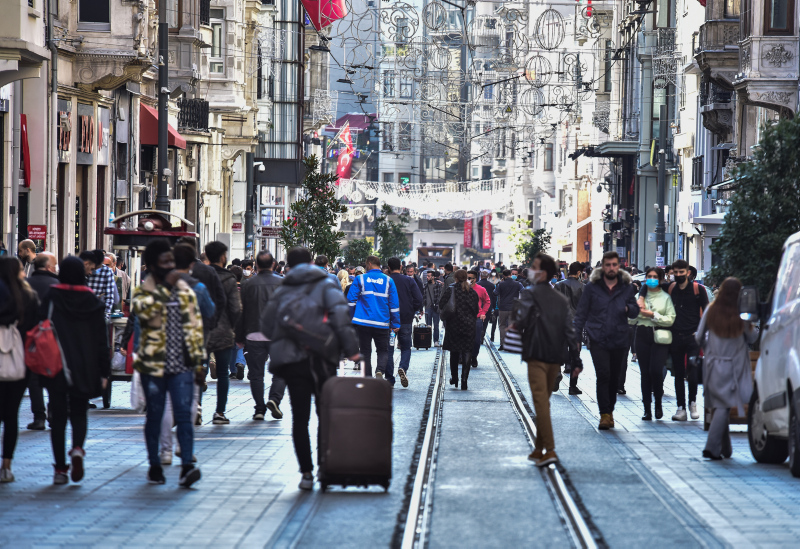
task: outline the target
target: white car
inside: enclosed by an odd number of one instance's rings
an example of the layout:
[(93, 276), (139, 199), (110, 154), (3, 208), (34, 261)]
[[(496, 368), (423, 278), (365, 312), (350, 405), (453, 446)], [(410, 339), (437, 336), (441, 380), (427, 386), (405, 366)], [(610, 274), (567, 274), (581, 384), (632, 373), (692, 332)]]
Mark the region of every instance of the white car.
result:
[(787, 238), (767, 319), (763, 324), (761, 339), (761, 354), (756, 367), (754, 389), (748, 411), (748, 435), (751, 451), (757, 462), (764, 463), (783, 463), (788, 455), (793, 476), (800, 477), (800, 231)]

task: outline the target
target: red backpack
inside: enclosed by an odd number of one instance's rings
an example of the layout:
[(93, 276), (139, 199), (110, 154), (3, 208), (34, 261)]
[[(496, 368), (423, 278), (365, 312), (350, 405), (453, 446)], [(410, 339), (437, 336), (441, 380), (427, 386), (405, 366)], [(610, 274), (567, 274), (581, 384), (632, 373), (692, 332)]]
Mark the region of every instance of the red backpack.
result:
[(34, 373), (52, 378), (64, 369), (69, 383), (69, 373), (64, 363), (64, 356), (54, 327), (51, 321), (53, 306), (52, 300), (49, 307), (47, 319), (41, 321), (38, 325), (27, 332), (25, 344), (25, 364)]

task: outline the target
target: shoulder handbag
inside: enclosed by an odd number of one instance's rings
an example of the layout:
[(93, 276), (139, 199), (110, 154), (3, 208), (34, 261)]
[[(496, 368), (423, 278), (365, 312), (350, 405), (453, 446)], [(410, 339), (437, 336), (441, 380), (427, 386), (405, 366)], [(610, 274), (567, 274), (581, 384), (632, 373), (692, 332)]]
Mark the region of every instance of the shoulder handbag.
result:
[(455, 315), (456, 309), (455, 295), (456, 291), (455, 284), (449, 286), (451, 294), (447, 303), (444, 308), (441, 309), (440, 315), (443, 320), (446, 320)]
[(24, 348), (22, 343), (22, 339), (17, 328), (17, 323), (15, 322), (6, 326), (0, 326), (0, 381), (5, 382), (22, 380), (25, 376), (25, 371)]
[[(654, 329), (654, 343), (662, 345), (670, 345), (672, 342), (672, 332), (667, 328), (657, 327), (657, 325)], [(653, 310), (649, 300), (646, 299), (647, 306), (649, 310)]]
[(63, 370), (69, 382), (69, 372), (64, 363), (64, 355), (54, 327), (51, 320), (54, 302), (50, 301), (47, 318), (27, 332), (25, 346), (25, 361), (27, 365), (34, 373), (52, 378)]

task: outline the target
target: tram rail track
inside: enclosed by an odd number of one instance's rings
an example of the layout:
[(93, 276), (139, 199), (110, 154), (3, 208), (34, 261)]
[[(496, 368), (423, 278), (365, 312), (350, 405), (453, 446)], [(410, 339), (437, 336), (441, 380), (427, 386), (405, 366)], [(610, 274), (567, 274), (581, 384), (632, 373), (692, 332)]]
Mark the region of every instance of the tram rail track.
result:
[[(429, 402), (423, 415), (423, 425), (424, 433), (412, 470), (414, 475), (404, 521), (402, 539), (395, 538), (393, 546), (407, 549), (426, 548), (429, 538), (430, 520), (433, 501), (438, 453), (442, 422), (442, 412), (446, 382), (446, 352), (440, 351), (436, 357)], [(558, 466), (550, 465), (539, 470), (573, 546), (582, 549), (593, 549), (607, 546), (600, 535), (589, 525), (579, 504), (573, 497)], [(533, 449), (536, 436), (536, 424), (526, 400), (499, 353), (491, 342), (484, 341), (511, 404)]]

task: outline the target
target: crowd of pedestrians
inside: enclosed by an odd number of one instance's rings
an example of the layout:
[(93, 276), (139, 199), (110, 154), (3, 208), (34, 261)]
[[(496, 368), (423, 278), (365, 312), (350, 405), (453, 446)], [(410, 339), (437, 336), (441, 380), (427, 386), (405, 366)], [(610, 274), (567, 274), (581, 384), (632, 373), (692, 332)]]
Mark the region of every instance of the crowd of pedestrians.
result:
[[(19, 408), (26, 388), (31, 392), (32, 430), (44, 430), (50, 423), (54, 462), (54, 485), (83, 479), (89, 407), (108, 387), (114, 351), (131, 358), (147, 405), (144, 432), (150, 484), (165, 484), (164, 468), (178, 455), (181, 461), (180, 486), (190, 487), (202, 477), (194, 450), (194, 429), (202, 424), (202, 399), (210, 377), (217, 380), (212, 425), (229, 425), (226, 411), (230, 382), (247, 376), (254, 405), (253, 421), (283, 418), (282, 401), (288, 388), (292, 413), (292, 436), (302, 477), (299, 487), (310, 490), (314, 482), (309, 425), (312, 398), (319, 399), (323, 385), (348, 358), (368, 376), (409, 387), (412, 349), (417, 328), (431, 329), (431, 345), (449, 352), (451, 386), (466, 391), (484, 339), (494, 340), (499, 325), (501, 350), (510, 350), (511, 334), (519, 338), (518, 350), (526, 364), (539, 429), (531, 460), (542, 466), (558, 461), (548, 402), (564, 374), (570, 376), (569, 395), (582, 394), (576, 383), (583, 368), (580, 351), (586, 344), (594, 365), (601, 430), (614, 428), (614, 404), (624, 388), (629, 353), (633, 350), (641, 368), (643, 420), (663, 419), (664, 367), (671, 358), (678, 404), (673, 420), (697, 419), (698, 372), (690, 364), (702, 345), (711, 364), (741, 352), (756, 332), (732, 313), (741, 283), (729, 278), (711, 307), (704, 287), (692, 280), (692, 268), (682, 259), (670, 266), (671, 274), (659, 267), (645, 268), (643, 285), (637, 285), (615, 251), (606, 253), (594, 269), (582, 262), (560, 267), (552, 257), (539, 253), (526, 267), (495, 265), (491, 268), (405, 264), (398, 258), (367, 257), (364, 266), (335, 265), (301, 247), (289, 249), (283, 262), (264, 250), (248, 261), (229, 260), (225, 243), (210, 241), (199, 254), (195, 239), (183, 238), (173, 245), (163, 239), (152, 239), (142, 256), (142, 281), (136, 288), (124, 264), (115, 255), (92, 249), (60, 260), (46, 251), (36, 254), (29, 241), (20, 243), (19, 258), (0, 257), (0, 336), (2, 343), (22, 341), (30, 331), (49, 322), (58, 338), (63, 366), (53, 376), (23, 368), (17, 377), (6, 375), (6, 362), (0, 363), (0, 422), (4, 423), (1, 482), (14, 481), (11, 465), (17, 440)], [(747, 400), (745, 381), (740, 395), (710, 400), (715, 413), (705, 455), (713, 459), (731, 455), (726, 413)], [(120, 339), (110, 339), (109, 318), (125, 314), (128, 323)], [(72, 448), (66, 452), (66, 422), (72, 424)], [(706, 383), (723, 383), (706, 370)], [(266, 371), (272, 374), (270, 388), (266, 388)], [(395, 347), (400, 354), (395, 377)]]

